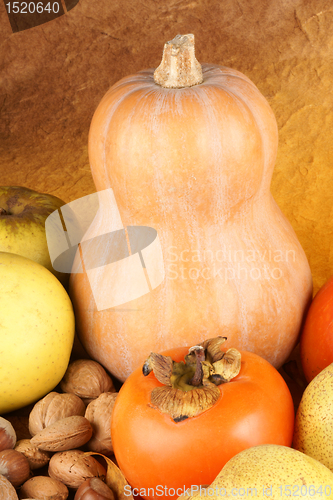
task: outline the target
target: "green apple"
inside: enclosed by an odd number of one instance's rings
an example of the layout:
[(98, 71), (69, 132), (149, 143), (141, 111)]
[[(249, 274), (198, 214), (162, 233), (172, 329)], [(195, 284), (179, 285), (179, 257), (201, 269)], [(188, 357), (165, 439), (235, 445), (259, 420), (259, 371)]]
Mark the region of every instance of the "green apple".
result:
[(13, 253), (21, 255), (37, 262), (45, 267), (55, 275), (60, 280), (63, 285), (67, 287), (69, 279), (69, 274), (57, 272), (53, 269), (50, 258), (47, 243), (45, 231), (45, 220), (52, 212), (58, 209), (66, 203), (53, 195), (39, 193), (24, 187), (7, 187), (0, 187), (0, 251)]
[(75, 323), (72, 303), (65, 289), (58, 279), (43, 266), (31, 260), (14, 253), (0, 252), (0, 410), (0, 414), (9, 412), (27, 405), (43, 397), (49, 392), (55, 388), (62, 378), (68, 366), (74, 339)]

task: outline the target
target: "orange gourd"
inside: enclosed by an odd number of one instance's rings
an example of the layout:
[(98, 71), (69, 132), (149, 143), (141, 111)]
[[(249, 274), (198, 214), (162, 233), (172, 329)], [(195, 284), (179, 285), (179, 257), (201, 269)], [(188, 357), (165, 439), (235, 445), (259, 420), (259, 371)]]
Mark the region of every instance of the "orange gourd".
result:
[[(161, 284), (140, 297), (120, 306), (97, 310), (87, 273), (71, 274), (70, 291), (75, 310), (78, 334), (87, 352), (123, 381), (153, 351), (157, 352), (218, 335), (228, 337), (227, 346), (255, 352), (279, 368), (296, 344), (303, 316), (312, 293), (312, 279), (307, 259), (290, 224), (279, 209), (270, 192), (270, 183), (277, 151), (278, 133), (275, 117), (267, 101), (247, 77), (236, 70), (212, 64), (200, 64), (195, 60), (193, 35), (178, 36), (166, 44), (161, 65), (157, 70), (146, 70), (124, 78), (111, 87), (100, 103), (92, 120), (89, 138), (89, 156), (93, 178), (98, 192), (112, 187), (123, 226), (149, 226), (157, 231), (162, 248), (165, 276)], [(103, 205), (99, 222), (100, 227), (110, 225), (110, 210)], [(101, 270), (98, 279), (98, 290), (106, 292), (110, 283)], [(97, 229), (91, 225), (87, 238)]]

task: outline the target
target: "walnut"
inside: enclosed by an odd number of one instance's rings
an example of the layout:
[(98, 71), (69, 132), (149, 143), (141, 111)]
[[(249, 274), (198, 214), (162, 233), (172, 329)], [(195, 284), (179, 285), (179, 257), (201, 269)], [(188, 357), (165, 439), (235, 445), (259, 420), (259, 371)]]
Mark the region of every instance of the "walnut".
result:
[(60, 394), (56, 392), (51, 392), (35, 404), (29, 416), (29, 428), (31, 436), (33, 436), (58, 420), (75, 415), (83, 416), (85, 412), (85, 406), (82, 400), (77, 396), (73, 394)]
[(42, 467), (48, 463), (50, 459), (50, 454), (46, 451), (41, 450), (31, 443), (30, 439), (23, 439), (16, 442), (15, 450), (21, 452), (27, 459), (29, 463), (31, 471)]
[(87, 404), (104, 392), (115, 392), (112, 380), (105, 370), (98, 362), (87, 359), (81, 359), (70, 363), (64, 376), (60, 384), (61, 389), (65, 392), (74, 394), (78, 396)]
[(111, 438), (111, 421), (114, 404), (118, 393), (107, 392), (102, 394), (97, 398), (89, 403), (86, 409), (85, 416), (91, 424), (93, 431), (92, 437), (87, 444), (89, 450), (97, 452), (107, 456), (113, 455), (113, 448)]

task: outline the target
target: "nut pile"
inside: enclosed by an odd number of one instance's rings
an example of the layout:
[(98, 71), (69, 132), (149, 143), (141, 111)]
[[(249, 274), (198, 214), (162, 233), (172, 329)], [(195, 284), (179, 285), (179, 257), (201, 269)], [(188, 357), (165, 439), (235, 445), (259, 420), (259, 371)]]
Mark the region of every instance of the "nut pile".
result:
[(90, 451), (100, 454), (105, 457), (113, 457), (110, 427), (113, 408), (117, 395), (112, 380), (102, 366), (93, 360), (80, 359), (70, 363), (60, 386), (62, 393), (51, 392), (35, 404), (29, 415), (26, 429), (20, 428), (21, 422), (0, 417), (0, 500), (47, 500), (51, 499), (64, 500), (71, 498), (78, 500), (98, 498), (116, 500), (116, 495), (105, 482), (107, 472), (103, 462), (85, 452)]

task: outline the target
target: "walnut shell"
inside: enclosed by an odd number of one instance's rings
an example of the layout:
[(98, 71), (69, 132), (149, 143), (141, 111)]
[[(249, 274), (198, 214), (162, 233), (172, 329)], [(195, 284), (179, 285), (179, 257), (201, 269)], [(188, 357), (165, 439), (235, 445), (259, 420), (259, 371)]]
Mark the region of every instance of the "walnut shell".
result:
[(87, 444), (89, 450), (104, 454), (104, 455), (109, 456), (113, 453), (113, 449), (111, 437), (111, 421), (114, 404), (118, 393), (107, 392), (102, 394), (97, 398), (89, 403), (86, 409), (85, 416), (89, 421), (93, 430), (93, 436)]
[(73, 448), (78, 448), (86, 443), (90, 440), (93, 431), (90, 423), (84, 416), (71, 416), (66, 418), (59, 420), (45, 428), (31, 439), (31, 443), (41, 449), (47, 451), (52, 451), (52, 452), (69, 450)]
[(64, 376), (60, 384), (62, 390), (67, 393), (72, 393), (78, 396), (88, 404), (92, 400), (98, 397), (101, 393), (108, 392), (115, 392), (112, 380), (105, 370), (98, 362), (87, 359), (81, 359), (70, 363)]
[(49, 476), (62, 482), (68, 487), (73, 488), (78, 488), (87, 479), (93, 477), (97, 477), (104, 481), (106, 477), (106, 470), (94, 457), (87, 455), (82, 450), (69, 450), (62, 452), (58, 452), (51, 457), (49, 464), (48, 472)]
[(24, 483), (20, 489), (20, 499), (31, 499), (35, 498), (41, 500), (67, 500), (69, 493), (68, 488), (64, 484), (57, 480), (50, 477), (44, 476), (35, 476)]
[(15, 450), (21, 452), (27, 459), (29, 463), (31, 471), (42, 467), (48, 463), (50, 459), (50, 453), (46, 451), (41, 450), (36, 446), (31, 443), (30, 439), (23, 439), (16, 442)]
[(16, 491), (14, 487), (6, 477), (0, 474), (0, 500), (18, 500), (18, 497)]
[(53, 391), (48, 394), (42, 399), (35, 404), (29, 416), (29, 429), (31, 436), (33, 436), (41, 431), (45, 428), (59, 420), (63, 419), (67, 417), (76, 415), (83, 416), (85, 412), (85, 406), (82, 400), (77, 396), (73, 394), (60, 394)]

